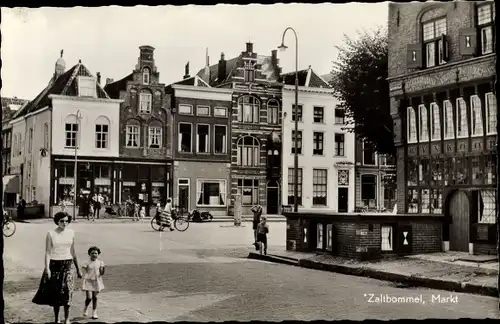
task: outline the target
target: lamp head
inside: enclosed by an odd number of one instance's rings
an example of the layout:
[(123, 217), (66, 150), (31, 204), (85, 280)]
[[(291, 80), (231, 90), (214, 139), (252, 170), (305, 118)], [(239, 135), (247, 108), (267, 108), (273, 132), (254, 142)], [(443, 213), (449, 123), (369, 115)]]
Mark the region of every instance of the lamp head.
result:
[(288, 47), (283, 43), (279, 46), (278, 45), (278, 49), (282, 52), (285, 51)]

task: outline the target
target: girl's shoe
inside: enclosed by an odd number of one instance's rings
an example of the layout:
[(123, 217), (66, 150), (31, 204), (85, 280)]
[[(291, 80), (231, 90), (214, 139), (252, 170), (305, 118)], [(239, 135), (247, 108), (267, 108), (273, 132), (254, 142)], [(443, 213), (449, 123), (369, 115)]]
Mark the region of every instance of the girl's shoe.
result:
[(85, 317), (89, 316), (88, 315), (88, 308), (84, 308), (83, 315)]
[(92, 317), (92, 319), (98, 319), (97, 310), (93, 310)]

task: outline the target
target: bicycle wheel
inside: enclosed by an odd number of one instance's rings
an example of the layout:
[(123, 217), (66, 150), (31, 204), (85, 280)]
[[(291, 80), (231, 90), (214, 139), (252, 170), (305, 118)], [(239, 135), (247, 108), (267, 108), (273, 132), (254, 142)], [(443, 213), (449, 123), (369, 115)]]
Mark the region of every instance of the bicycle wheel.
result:
[(14, 234), (16, 230), (16, 226), (14, 222), (8, 221), (3, 225), (3, 234), (5, 237), (9, 237), (13, 235)]
[(160, 224), (159, 226), (155, 217), (154, 216), (151, 220), (151, 226), (154, 230), (159, 231), (160, 231)]
[(189, 221), (184, 217), (178, 217), (174, 222), (174, 227), (179, 231), (183, 232), (187, 230), (189, 226)]

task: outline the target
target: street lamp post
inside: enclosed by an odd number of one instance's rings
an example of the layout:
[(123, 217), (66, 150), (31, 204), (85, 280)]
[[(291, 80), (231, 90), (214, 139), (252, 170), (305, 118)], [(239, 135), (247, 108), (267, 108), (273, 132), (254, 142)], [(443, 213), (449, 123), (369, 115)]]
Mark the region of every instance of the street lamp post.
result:
[(77, 193), (77, 177), (78, 171), (77, 167), (78, 151), (78, 146), (81, 132), (80, 121), (82, 118), (80, 110), (77, 110), (76, 116), (76, 120), (77, 130), (75, 136), (75, 140), (74, 161), (75, 159), (74, 166), (74, 189), (73, 214), (73, 218), (76, 222), (77, 215), (76, 215)]
[(295, 51), (295, 104), (294, 108), (295, 116), (295, 125), (294, 148), (295, 146), (294, 155), (294, 212), (298, 212), (298, 158), (298, 41), (297, 34), (292, 27), (287, 27), (283, 33), (282, 38), (282, 44), (278, 48), (282, 51), (286, 50), (287, 48), (284, 43), (284, 39), (287, 31), (290, 30), (294, 33), (296, 46)]

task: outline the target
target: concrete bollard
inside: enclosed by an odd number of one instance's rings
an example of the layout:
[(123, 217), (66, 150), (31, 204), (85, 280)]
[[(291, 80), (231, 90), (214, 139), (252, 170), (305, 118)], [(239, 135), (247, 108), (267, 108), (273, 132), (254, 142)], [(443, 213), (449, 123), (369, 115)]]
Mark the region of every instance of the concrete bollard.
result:
[(242, 200), (241, 195), (237, 194), (235, 195), (234, 204), (234, 226), (241, 226), (242, 218), (242, 209), (241, 211)]

